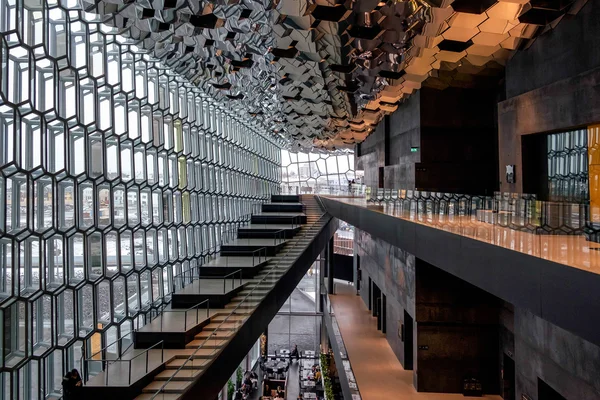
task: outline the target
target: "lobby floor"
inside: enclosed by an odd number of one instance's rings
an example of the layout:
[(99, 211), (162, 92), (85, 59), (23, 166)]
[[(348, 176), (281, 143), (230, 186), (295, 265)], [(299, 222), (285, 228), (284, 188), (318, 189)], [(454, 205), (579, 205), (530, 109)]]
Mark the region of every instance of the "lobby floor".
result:
[[(383, 334), (377, 330), (375, 318), (371, 316), (360, 296), (356, 296), (354, 286), (349, 285), (336, 281), (336, 294), (330, 296), (334, 311), (361, 396), (363, 400), (380, 400), (387, 399), (410, 400), (452, 400), (467, 399), (461, 394), (417, 393), (412, 383), (412, 371), (405, 371), (394, 354)], [(484, 396), (484, 398), (494, 400), (502, 400), (500, 396)]]

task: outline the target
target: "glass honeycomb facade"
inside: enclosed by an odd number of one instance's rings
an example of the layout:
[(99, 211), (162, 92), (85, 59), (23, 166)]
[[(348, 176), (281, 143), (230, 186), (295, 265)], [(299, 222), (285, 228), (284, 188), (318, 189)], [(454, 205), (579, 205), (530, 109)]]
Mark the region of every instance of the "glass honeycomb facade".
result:
[(349, 181), (355, 180), (354, 159), (354, 154), (349, 151), (343, 151), (319, 153), (291, 152), (282, 148), (281, 152), (282, 172), (282, 192), (310, 192), (317, 193), (322, 190), (334, 187), (338, 187), (347, 188)]
[(60, 394), (61, 379), (67, 369), (80, 368), (81, 357), (87, 357), (146, 323), (150, 315), (168, 302), (173, 288), (173, 277), (202, 263), (205, 256), (217, 250), (221, 233), (248, 217), (252, 204), (266, 199), (281, 186), (280, 145), (257, 126), (209, 98), (203, 91), (98, 21), (97, 16), (78, 11), (76, 1), (0, 0), (0, 233), (0, 397), (7, 399), (38, 399)]

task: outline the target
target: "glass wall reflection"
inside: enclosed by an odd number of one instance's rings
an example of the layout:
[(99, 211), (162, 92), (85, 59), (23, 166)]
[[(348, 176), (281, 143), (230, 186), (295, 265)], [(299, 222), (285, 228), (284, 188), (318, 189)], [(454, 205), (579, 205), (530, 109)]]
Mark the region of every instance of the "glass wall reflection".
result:
[(319, 261), (315, 261), (301, 280), (268, 327), (268, 354), (274, 354), (280, 350), (291, 349), (296, 344), (300, 351), (310, 350), (319, 352), (321, 325), (321, 314), (318, 309), (318, 300), (320, 296), (319, 283)]

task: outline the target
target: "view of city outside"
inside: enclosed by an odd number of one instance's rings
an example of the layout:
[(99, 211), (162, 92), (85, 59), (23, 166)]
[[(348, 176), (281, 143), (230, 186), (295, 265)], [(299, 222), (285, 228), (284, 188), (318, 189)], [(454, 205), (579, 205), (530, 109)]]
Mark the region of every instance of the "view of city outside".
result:
[(350, 151), (339, 151), (335, 153), (308, 153), (298, 152), (296, 153), (283, 149), (281, 151), (282, 173), (282, 192), (287, 193), (316, 193), (328, 190), (330, 188), (338, 188), (347, 189), (350, 182), (359, 183), (360, 177), (355, 174), (354, 163), (354, 154)]
[(319, 261), (315, 261), (307, 272), (269, 325), (268, 330), (268, 352), (272, 354), (283, 349), (292, 349), (295, 343), (301, 351), (308, 350), (319, 351), (321, 322), (321, 317), (318, 311), (317, 299), (320, 295), (319, 282)]
[(354, 255), (354, 227), (344, 221), (340, 221), (340, 225), (339, 228), (334, 235), (334, 253), (350, 256)]

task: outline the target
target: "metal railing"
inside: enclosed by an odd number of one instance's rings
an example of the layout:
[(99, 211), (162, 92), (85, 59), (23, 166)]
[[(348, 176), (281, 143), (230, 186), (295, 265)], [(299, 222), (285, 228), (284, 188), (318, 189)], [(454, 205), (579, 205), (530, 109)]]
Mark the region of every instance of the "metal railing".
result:
[(160, 363), (157, 363), (157, 366), (164, 363), (164, 341), (161, 340), (141, 353), (127, 360), (118, 359), (112, 360), (99, 360), (89, 359), (83, 360), (87, 363), (94, 362), (100, 362), (105, 375), (105, 385), (109, 387), (110, 379), (110, 368), (115, 368), (115, 364), (122, 365), (127, 363), (127, 371), (128, 377), (126, 383), (122, 378), (122, 371), (120, 371), (114, 379), (117, 381), (113, 386), (130, 386), (132, 381), (132, 364), (137, 359), (145, 355), (145, 360), (144, 375), (148, 373), (149, 367), (149, 352), (159, 346), (161, 347)]
[(285, 229), (281, 229), (274, 232), (273, 231), (274, 239), (274, 245), (278, 245), (282, 243), (286, 240), (286, 231)]
[[(200, 349), (202, 349), (214, 339), (215, 345), (210, 350), (214, 353), (220, 351), (220, 346), (217, 345), (219, 341), (225, 340), (218, 333), (225, 324), (234, 324), (234, 328), (233, 333), (237, 332), (244, 322), (244, 319), (235, 319), (231, 316), (243, 315), (247, 314), (241, 310), (252, 311), (257, 305), (249, 305), (250, 299), (254, 295), (257, 288), (263, 284), (268, 282), (274, 284), (279, 280), (279, 276), (273, 276), (276, 270), (287, 257), (296, 244), (305, 239), (309, 232), (322, 221), (327, 214), (322, 212), (318, 220), (314, 221), (302, 234), (295, 238), (285, 254), (281, 257), (277, 263), (273, 265), (259, 283), (255, 285), (236, 307), (232, 309), (230, 313), (218, 326), (195, 350), (178, 369), (157, 391), (150, 400), (157, 398), (163, 391), (166, 386), (183, 370), (193, 365), (195, 356)], [(209, 367), (204, 364), (205, 358), (203, 361), (203, 368)], [(323, 210), (322, 202), (317, 199)]]
[[(184, 330), (187, 331), (188, 312), (194, 309), (196, 310), (195, 326), (199, 324), (199, 308), (202, 304), (207, 303), (206, 312), (206, 318), (209, 318), (210, 314), (210, 307), (209, 300), (207, 299), (198, 303), (184, 310), (172, 310), (174, 309), (167, 310), (163, 310), (159, 317), (160, 319), (160, 332), (163, 332), (163, 321), (166, 315), (180, 313), (184, 313)], [(170, 325), (172, 327), (174, 326)]]
[(519, 193), (505, 193), (497, 192), (493, 195), (477, 195), (421, 191), (417, 190), (374, 188), (368, 187), (364, 196), (367, 203), (385, 206), (386, 212), (391, 212), (396, 216), (429, 224), (442, 224), (460, 226), (473, 226), (483, 223), (539, 235), (589, 235), (598, 231), (594, 225), (596, 220), (600, 220), (600, 210), (587, 204), (564, 203), (538, 200), (535, 195)]
[(364, 192), (367, 186), (355, 183), (346, 185), (304, 185), (297, 183), (282, 183), (280, 187), (280, 194), (289, 194), (293, 195), (306, 194), (318, 194), (344, 196), (364, 196)]
[[(224, 276), (201, 276), (201, 268), (206, 264), (202, 264), (181, 272), (181, 273), (173, 277), (173, 286), (172, 295), (177, 293), (175, 292), (182, 289), (198, 280), (198, 288), (202, 290), (202, 285), (201, 280), (204, 279), (216, 280), (221, 279), (223, 280), (223, 286), (225, 289), (227, 277), (232, 274)], [(256, 266), (264, 262), (268, 259), (267, 251), (266, 247), (262, 247), (255, 250), (237, 252), (250, 255), (252, 258), (252, 267)], [(230, 259), (235, 257), (222, 257), (225, 261), (225, 268), (229, 268)], [(238, 269), (231, 274), (240, 273), (240, 286), (242, 283), (243, 276), (242, 269)], [(160, 317), (159, 313), (156, 317)]]
[[(93, 360), (95, 356), (102, 353), (103, 355), (105, 350), (114, 345), (117, 344), (118, 350), (118, 357), (114, 360), (121, 358), (124, 353), (133, 345), (133, 338), (130, 344), (123, 351), (123, 347), (121, 341), (125, 338), (133, 334), (136, 331), (130, 331), (130, 332), (120, 337), (116, 340), (105, 346), (90, 356), (85, 360), (83, 354), (80, 359), (80, 364), (83, 369), (82, 374), (82, 378), (85, 383), (89, 380), (89, 373), (87, 365), (87, 361)], [(99, 361), (98, 359), (93, 361)]]
[[(224, 276), (223, 279), (223, 294), (227, 293), (226, 292), (226, 279), (231, 276), (234, 276), (239, 273), (239, 284), (241, 287), (242, 283), (242, 269), (238, 269), (238, 270)], [(235, 287), (235, 278), (231, 278), (231, 289), (232, 291)]]

